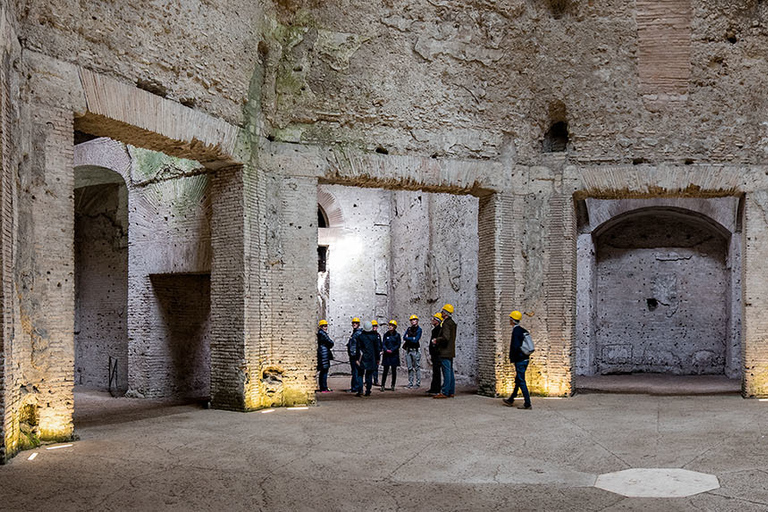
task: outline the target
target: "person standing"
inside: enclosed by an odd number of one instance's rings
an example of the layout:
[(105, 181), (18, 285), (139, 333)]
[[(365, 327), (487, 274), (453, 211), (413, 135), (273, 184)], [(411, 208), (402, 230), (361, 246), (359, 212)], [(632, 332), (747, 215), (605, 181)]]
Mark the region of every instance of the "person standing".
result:
[(394, 319), (389, 321), (389, 330), (383, 335), (383, 352), (382, 361), (383, 371), (381, 385), (381, 391), (385, 391), (387, 375), (391, 371), (392, 376), (391, 385), (391, 391), (395, 390), (397, 371), (400, 363), (399, 358), (399, 352), (401, 345), (401, 335), (396, 331), (397, 323)]
[(530, 397), (525, 378), (525, 374), (529, 363), (530, 356), (521, 351), (525, 335), (528, 331), (519, 325), (522, 318), (522, 312), (515, 310), (510, 313), (510, 323), (513, 327), (510, 344), (509, 355), (510, 361), (514, 364), (516, 372), (515, 379), (515, 385), (512, 393), (509, 398), (503, 400), (505, 405), (512, 406), (519, 390), (522, 392), (524, 402), (521, 409), (529, 410), (532, 408)]
[[(432, 380), (427, 394), (433, 396), (441, 393), (441, 366), (438, 349), (436, 343), (429, 343), (429, 352), (432, 369)], [(440, 325), (443, 319), (441, 313), (437, 312), (431, 317), (432, 329), (430, 339), (434, 340), (438, 338), (440, 334)]]
[(371, 321), (373, 332), (375, 332), (378, 341), (378, 350), (376, 354), (376, 367), (373, 373), (373, 386), (379, 386), (379, 371), (378, 369), (380, 364), (382, 348), (382, 338), (380, 333), (378, 333), (378, 323), (375, 319)]
[(357, 339), (362, 332), (360, 325), (360, 320), (357, 316), (352, 319), (352, 332), (347, 344), (347, 351), (349, 358), (351, 373), (351, 377), (350, 392), (357, 393), (361, 391), (362, 387), (362, 379), (359, 372), (360, 366), (359, 358), (360, 354)]
[(319, 371), (319, 392), (324, 393), (331, 392), (327, 384), (327, 379), (330, 366), (330, 362), (333, 358), (332, 348), (335, 344), (327, 333), (328, 329), (328, 323), (324, 318), (318, 322), (317, 343), (317, 367)]
[(422, 335), (422, 328), (418, 325), (419, 321), (418, 315), (412, 314), (410, 317), (410, 325), (403, 335), (403, 348), (405, 351), (406, 365), (408, 369), (408, 383), (407, 388), (420, 387), (421, 380), (420, 371), (420, 339)]
[[(358, 336), (358, 343), (361, 355), (360, 358), (360, 371), (364, 372), (365, 386), (364, 396), (370, 396), (373, 378), (373, 374), (378, 365), (377, 360), (377, 354), (380, 353), (380, 343), (377, 334), (373, 329), (372, 323), (367, 321), (364, 325), (362, 333)], [(356, 396), (361, 396), (361, 392), (357, 392)]]
[(454, 307), (450, 304), (445, 304), (442, 309), (441, 315), (444, 319), (441, 325), (440, 335), (431, 341), (437, 346), (442, 372), (443, 384), (441, 393), (437, 394), (432, 398), (441, 399), (454, 397), (455, 391), (455, 379), (453, 365), (453, 360), (455, 356), (456, 324), (452, 318)]

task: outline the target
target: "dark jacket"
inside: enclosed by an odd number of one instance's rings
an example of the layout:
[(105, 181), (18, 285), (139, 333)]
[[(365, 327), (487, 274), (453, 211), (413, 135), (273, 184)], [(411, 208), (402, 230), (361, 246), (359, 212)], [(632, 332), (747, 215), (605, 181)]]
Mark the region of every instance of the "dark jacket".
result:
[(433, 339), (438, 339), (440, 335), (441, 330), (441, 326), (439, 325), (433, 327), (430, 338), (429, 348), (429, 352), (431, 359), (439, 359), (439, 349), (436, 344), (432, 344), (431, 341)]
[(422, 335), (422, 331), (421, 327), (417, 325), (418, 326), (409, 326), (405, 333), (403, 335), (403, 349), (407, 350), (412, 349), (418, 349), (421, 347), (419, 342)]
[(455, 356), (456, 324), (450, 316), (442, 322), (440, 335), (437, 339), (438, 353), (440, 358), (447, 359), (453, 359)]
[(523, 353), (521, 349), (524, 338), (524, 333), (528, 332), (527, 330), (517, 324), (512, 331), (509, 353), (510, 361), (514, 363), (530, 359), (530, 356)]
[(376, 332), (371, 331), (364, 331), (357, 337), (357, 343), (361, 353), (360, 359), (361, 363), (361, 368), (367, 370), (375, 370), (378, 366), (378, 358), (377, 354), (380, 352), (381, 348), (379, 339)]
[(357, 341), (357, 339), (363, 331), (362, 332), (362, 328), (358, 328), (353, 330), (347, 344), (347, 353), (349, 357), (350, 361), (355, 360), (359, 358), (360, 352)]
[(319, 329), (317, 335), (317, 370), (330, 369), (330, 361), (334, 358), (331, 349), (334, 345), (334, 343), (329, 336), (323, 329)]
[[(399, 354), (399, 350), (401, 346), (401, 335), (396, 331), (387, 331), (383, 336), (383, 347), (384, 353), (382, 359), (382, 366), (400, 366)], [(386, 352), (390, 350), (390, 354)]]

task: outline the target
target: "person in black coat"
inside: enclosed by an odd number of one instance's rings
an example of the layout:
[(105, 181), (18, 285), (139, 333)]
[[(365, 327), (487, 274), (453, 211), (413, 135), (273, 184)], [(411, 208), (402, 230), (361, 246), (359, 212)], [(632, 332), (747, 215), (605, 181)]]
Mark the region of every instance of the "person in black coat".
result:
[[(367, 321), (364, 324), (362, 333), (357, 338), (360, 354), (360, 371), (364, 372), (365, 384), (365, 396), (370, 396), (374, 372), (378, 366), (378, 355), (381, 350), (381, 346), (378, 335), (373, 329), (372, 323)], [(360, 391), (355, 396), (361, 396)]]
[(510, 397), (504, 400), (505, 405), (512, 406), (515, 398), (519, 390), (522, 391), (524, 402), (521, 408), (531, 410), (531, 401), (525, 378), (525, 373), (529, 363), (530, 356), (522, 352), (522, 347), (526, 330), (519, 325), (522, 315), (520, 311), (513, 311), (510, 315), (510, 324), (514, 326), (512, 332), (509, 355), (510, 362), (514, 363), (516, 372), (514, 389)]
[(332, 348), (335, 344), (327, 333), (328, 327), (328, 322), (324, 319), (319, 322), (319, 328), (317, 334), (317, 367), (319, 371), (319, 392), (324, 393), (333, 391), (328, 388), (327, 381), (328, 374), (330, 367), (330, 362), (333, 358)]
[(390, 370), (392, 374), (391, 389), (393, 392), (395, 390), (397, 369), (400, 363), (399, 358), (399, 352), (401, 345), (401, 335), (396, 331), (397, 323), (394, 319), (389, 322), (389, 330), (383, 335), (383, 353), (382, 360), (383, 372), (381, 384), (381, 391), (384, 391), (387, 377)]
[(352, 319), (352, 332), (347, 344), (347, 350), (350, 366), (351, 375), (350, 392), (357, 393), (361, 391), (363, 386), (362, 381), (362, 377), (359, 370), (359, 360), (360, 354), (357, 339), (362, 332), (360, 325), (360, 319), (356, 317)]
[[(441, 366), (438, 348), (436, 344), (430, 343), (429, 346), (429, 352), (432, 368), (432, 379), (427, 395), (438, 395), (441, 391)], [(442, 315), (439, 311), (431, 318), (432, 328), (430, 339), (432, 340), (440, 337), (440, 325), (443, 319)]]

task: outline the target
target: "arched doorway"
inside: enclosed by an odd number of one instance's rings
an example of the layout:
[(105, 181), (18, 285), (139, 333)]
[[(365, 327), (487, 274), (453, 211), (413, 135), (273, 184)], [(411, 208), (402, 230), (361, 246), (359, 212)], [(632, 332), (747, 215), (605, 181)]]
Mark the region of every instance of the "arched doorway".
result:
[(102, 167), (82, 166), (75, 169), (75, 385), (93, 389), (108, 390), (114, 394), (123, 394), (128, 388), (128, 330), (127, 325), (128, 291), (128, 193), (125, 181), (119, 173)]

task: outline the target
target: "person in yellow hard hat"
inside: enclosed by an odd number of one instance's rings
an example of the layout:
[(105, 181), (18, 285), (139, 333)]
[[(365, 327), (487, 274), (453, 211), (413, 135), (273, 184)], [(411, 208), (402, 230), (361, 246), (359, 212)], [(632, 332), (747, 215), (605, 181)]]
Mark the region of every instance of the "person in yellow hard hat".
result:
[(443, 381), (442, 392), (432, 397), (437, 399), (452, 398), (455, 393), (455, 378), (453, 366), (453, 359), (455, 356), (456, 324), (452, 317), (454, 308), (452, 304), (447, 303), (442, 307), (441, 315), (444, 319), (441, 325), (440, 335), (432, 341), (437, 347), (441, 365)]
[(363, 387), (362, 378), (360, 371), (360, 351), (357, 339), (362, 332), (360, 325), (360, 320), (358, 317), (354, 317), (351, 322), (352, 326), (352, 332), (347, 344), (347, 350), (351, 371), (351, 383), (349, 392), (356, 393), (361, 392)]
[[(435, 343), (429, 343), (429, 351), (432, 370), (432, 380), (427, 395), (433, 396), (441, 393), (441, 366), (438, 349)], [(441, 325), (443, 318), (440, 312), (433, 314), (431, 319), (432, 329), (430, 339), (434, 340), (439, 337)]]
[(410, 317), (410, 325), (403, 335), (403, 348), (405, 352), (406, 365), (408, 370), (408, 377), (409, 381), (406, 387), (409, 388), (420, 387), (421, 380), (420, 365), (421, 354), (420, 353), (420, 339), (422, 335), (422, 330), (419, 326), (419, 317), (413, 313)]
[(389, 330), (383, 335), (383, 352), (382, 361), (383, 371), (380, 391), (385, 391), (388, 373), (391, 371), (392, 377), (390, 390), (395, 391), (397, 372), (397, 367), (399, 367), (399, 352), (401, 345), (401, 335), (396, 331), (397, 323), (394, 319), (389, 321)]
[(512, 406), (519, 390), (522, 392), (524, 402), (521, 408), (528, 410), (532, 409), (530, 397), (525, 378), (525, 374), (529, 363), (530, 354), (525, 354), (522, 349), (524, 339), (528, 331), (519, 325), (522, 318), (522, 313), (516, 310), (509, 313), (510, 323), (513, 327), (511, 338), (509, 353), (510, 362), (514, 363), (516, 372), (514, 389), (509, 398), (503, 400), (505, 405)]
[(334, 343), (328, 334), (328, 322), (324, 319), (319, 321), (318, 325), (317, 340), (317, 366), (319, 373), (319, 393), (327, 393), (333, 391), (328, 388), (327, 381), (328, 374), (330, 367), (330, 361), (334, 359), (332, 351)]

